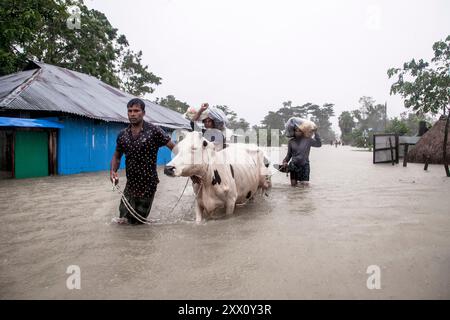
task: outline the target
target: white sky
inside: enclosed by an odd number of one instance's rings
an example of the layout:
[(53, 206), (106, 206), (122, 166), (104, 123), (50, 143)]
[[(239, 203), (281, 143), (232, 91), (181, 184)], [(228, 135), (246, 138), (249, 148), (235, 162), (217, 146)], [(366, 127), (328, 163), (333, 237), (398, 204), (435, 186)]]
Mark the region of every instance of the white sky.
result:
[(334, 103), (336, 116), (332, 119), (333, 127), (337, 131), (337, 117), (343, 110), (352, 110), (359, 107), (358, 100), (363, 95), (371, 96), (379, 103), (388, 102), (388, 117), (398, 116), (404, 110), (402, 98), (389, 95), (391, 81), (387, 76), (387, 68), (398, 67), (413, 58), (423, 58), (428, 60), (433, 56), (432, 44), (450, 34), (450, 0), (418, 1), (363, 1), (339, 0), (331, 1), (168, 0), (85, 0), (86, 6), (102, 11), (121, 34), (125, 34), (133, 50), (143, 50), (143, 61), (151, 71), (162, 78), (162, 83), (149, 98), (162, 97), (171, 94), (193, 106), (199, 106), (202, 102), (227, 105), (252, 124), (258, 124), (270, 109), (275, 111), (282, 106), (283, 101), (291, 100), (295, 106), (310, 102), (321, 105), (326, 102)]

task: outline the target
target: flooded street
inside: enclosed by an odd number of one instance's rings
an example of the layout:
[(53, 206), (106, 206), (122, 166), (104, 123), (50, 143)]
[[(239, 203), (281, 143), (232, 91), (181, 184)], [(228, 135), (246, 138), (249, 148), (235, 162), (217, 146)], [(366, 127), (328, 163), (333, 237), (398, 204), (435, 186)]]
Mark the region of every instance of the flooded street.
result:
[[(232, 217), (213, 219), (199, 225), (194, 223), (193, 192), (190, 182), (178, 206), (171, 212), (185, 185), (187, 178), (169, 178), (159, 169), (160, 182), (150, 217), (160, 222), (153, 226), (123, 226), (110, 223), (113, 217), (118, 216), (119, 194), (112, 191), (108, 172), (18, 180), (0, 180), (0, 299), (319, 299), (400, 299), (423, 298), (450, 299), (450, 181), (441, 165), (430, 165), (427, 173), (421, 164), (409, 164), (405, 169), (401, 165), (372, 164), (372, 153), (345, 147), (335, 148), (327, 145), (311, 151), (311, 186), (292, 188), (285, 174), (276, 172), (272, 178), (273, 188), (269, 197), (261, 198), (237, 209)], [(66, 286), (66, 268), (75, 264), (81, 268), (81, 290), (68, 290)], [(369, 276), (366, 272), (370, 265), (379, 266), (381, 271), (381, 290), (369, 290), (366, 285)], [(124, 172), (120, 171), (121, 184), (124, 188)], [(271, 160), (278, 160), (280, 156), (273, 154)]]

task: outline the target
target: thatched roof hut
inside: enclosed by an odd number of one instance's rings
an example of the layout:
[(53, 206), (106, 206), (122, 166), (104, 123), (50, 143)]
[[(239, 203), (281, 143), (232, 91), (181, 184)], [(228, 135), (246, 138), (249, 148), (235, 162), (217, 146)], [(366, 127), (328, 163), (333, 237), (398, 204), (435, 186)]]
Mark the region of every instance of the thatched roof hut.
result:
[[(443, 164), (443, 155), (444, 133), (446, 122), (446, 116), (441, 116), (440, 120), (435, 123), (434, 126), (425, 133), (416, 144), (408, 153), (408, 162), (425, 163), (425, 159), (428, 158), (428, 163), (433, 164)], [(447, 145), (446, 157), (448, 162), (450, 162), (450, 129), (449, 131)]]

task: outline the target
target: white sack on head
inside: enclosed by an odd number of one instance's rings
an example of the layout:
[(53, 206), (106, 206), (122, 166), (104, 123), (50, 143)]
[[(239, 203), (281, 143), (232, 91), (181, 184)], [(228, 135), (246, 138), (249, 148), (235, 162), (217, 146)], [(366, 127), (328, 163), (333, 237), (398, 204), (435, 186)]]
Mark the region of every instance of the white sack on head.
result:
[[(198, 110), (197, 110), (193, 107), (189, 107), (184, 114), (184, 117), (187, 119), (192, 121), (193, 117), (196, 115)], [(202, 121), (209, 116), (207, 114), (206, 112), (203, 112), (200, 116), (199, 121)]]
[(215, 127), (215, 128), (223, 131), (228, 124), (228, 119), (224, 112), (221, 110), (215, 107), (209, 107), (206, 111), (209, 118), (210, 118), (214, 121)]
[[(203, 112), (202, 112), (198, 121), (202, 121), (207, 118), (211, 118), (214, 122), (216, 128), (220, 130), (224, 130), (228, 124), (228, 119), (224, 112), (221, 110), (215, 107), (210, 107)], [(192, 120), (197, 113), (198, 109), (197, 111), (194, 107), (189, 107), (184, 114), (185, 118), (192, 121)]]
[(286, 122), (285, 127), (285, 133), (287, 137), (294, 137), (294, 133), (295, 127), (297, 127), (303, 132), (305, 136), (310, 138), (313, 136), (314, 132), (317, 128), (316, 124), (313, 122), (309, 120), (297, 117), (292, 117)]

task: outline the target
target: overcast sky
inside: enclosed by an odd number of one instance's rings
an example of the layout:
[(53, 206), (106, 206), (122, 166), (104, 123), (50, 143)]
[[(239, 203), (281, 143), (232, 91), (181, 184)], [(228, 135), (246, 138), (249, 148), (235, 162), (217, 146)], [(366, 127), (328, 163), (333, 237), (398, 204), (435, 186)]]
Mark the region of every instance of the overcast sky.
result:
[(336, 116), (332, 121), (336, 130), (337, 116), (343, 111), (359, 108), (358, 100), (362, 95), (371, 96), (379, 103), (388, 102), (388, 117), (397, 116), (404, 111), (402, 98), (388, 95), (391, 82), (386, 73), (388, 68), (399, 66), (413, 58), (424, 58), (428, 60), (433, 56), (432, 44), (450, 34), (450, 0), (410, 1), (335, 1), (189, 0), (84, 0), (87, 6), (105, 13), (112, 25), (127, 37), (133, 50), (143, 50), (143, 61), (151, 71), (162, 78), (162, 83), (149, 98), (161, 97), (171, 94), (193, 106), (199, 106), (202, 102), (227, 105), (252, 124), (258, 124), (269, 110), (277, 111), (284, 101), (291, 100), (295, 106), (310, 102), (319, 104), (334, 103)]

